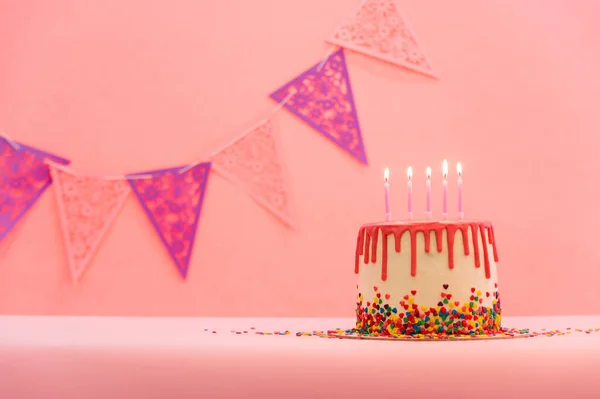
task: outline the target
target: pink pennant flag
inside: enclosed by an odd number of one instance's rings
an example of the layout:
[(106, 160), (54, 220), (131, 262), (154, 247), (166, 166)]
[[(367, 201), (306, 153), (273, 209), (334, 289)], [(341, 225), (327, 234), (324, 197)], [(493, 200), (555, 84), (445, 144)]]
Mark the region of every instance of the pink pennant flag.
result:
[(74, 281), (78, 280), (97, 252), (105, 236), (116, 220), (131, 191), (126, 180), (111, 180), (100, 178), (77, 175), (62, 167), (50, 163), (50, 169), (55, 189), (60, 220), (71, 273)]
[(213, 156), (211, 160), (214, 171), (238, 187), (242, 189), (255, 201), (278, 218), (282, 222), (289, 227), (294, 228), (286, 170), (282, 157), (279, 136), (271, 120), (265, 120), (253, 128), (248, 130), (218, 151)]
[(188, 270), (205, 193), (211, 167), (211, 162), (196, 165), (190, 168), (186, 167), (173, 168), (139, 173), (128, 176), (131, 187), (183, 278), (187, 277)]
[(355, 15), (337, 29), (327, 42), (410, 69), (431, 77), (436, 78), (429, 61), (407, 21), (401, 14), (394, 0), (365, 0)]
[(48, 167), (45, 163), (46, 159), (62, 164), (68, 164), (70, 161), (23, 144), (14, 142), (0, 136), (0, 242), (12, 230), (19, 221), (35, 203), (52, 182)]
[(319, 132), (363, 164), (367, 164), (367, 159), (349, 76), (343, 49), (339, 50), (329, 55), (326, 60), (316, 64), (275, 91), (270, 96), (314, 129)]

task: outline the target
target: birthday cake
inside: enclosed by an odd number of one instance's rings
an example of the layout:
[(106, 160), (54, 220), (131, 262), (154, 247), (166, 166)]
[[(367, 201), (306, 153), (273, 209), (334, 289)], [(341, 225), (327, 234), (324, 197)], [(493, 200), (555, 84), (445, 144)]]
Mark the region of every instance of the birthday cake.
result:
[(358, 276), (356, 314), (356, 332), (367, 335), (389, 337), (427, 335), (451, 336), (456, 335), (492, 335), (501, 332), (501, 312), (496, 265), (498, 258), (493, 227), (489, 221), (428, 221), (384, 222), (363, 225), (359, 230), (356, 249), (355, 272)]

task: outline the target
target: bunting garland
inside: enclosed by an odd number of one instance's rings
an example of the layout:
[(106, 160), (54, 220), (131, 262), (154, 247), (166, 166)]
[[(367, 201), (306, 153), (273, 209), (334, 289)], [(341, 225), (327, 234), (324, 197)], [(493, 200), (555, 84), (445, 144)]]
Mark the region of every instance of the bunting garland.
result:
[(0, 136), (0, 241), (7, 235), (34, 204), (51, 183), (51, 177), (45, 160), (51, 160), (57, 163), (67, 165), (70, 161), (26, 145), (9, 140)]
[(88, 176), (78, 176), (50, 162), (50, 169), (55, 189), (60, 220), (71, 272), (73, 279), (77, 281), (96, 253), (103, 239), (116, 220), (131, 191), (130, 187), (125, 180), (96, 178)]
[(368, 163), (353, 95), (343, 49), (339, 49), (328, 57), (325, 61), (318, 63), (299, 75), (271, 94), (271, 98), (284, 103), (284, 107), (330, 140), (365, 165)]
[(406, 20), (401, 14), (394, 0), (365, 0), (354, 16), (336, 29), (332, 36), (325, 41), (333, 44), (421, 73), (430, 77), (436, 78), (430, 63)]
[(174, 168), (145, 172), (146, 178), (130, 179), (129, 183), (149, 219), (183, 278), (187, 277), (188, 269), (208, 179), (211, 166), (210, 161), (193, 166), (186, 171), (182, 171), (184, 167)]
[(406, 20), (401, 14), (394, 0), (366, 0), (360, 7), (354, 16), (337, 28), (327, 42), (406, 68), (436, 78), (430, 63)]
[(215, 172), (246, 192), (260, 205), (277, 217), (289, 227), (294, 227), (286, 172), (282, 158), (279, 138), (272, 121), (268, 119), (245, 132), (226, 146), (216, 152), (211, 158), (212, 166)]
[[(289, 185), (277, 128), (270, 117), (244, 132), (228, 144), (213, 152), (209, 159), (186, 166), (115, 177), (95, 177), (75, 172), (69, 168), (70, 160), (16, 142), (0, 135), (0, 242), (11, 231), (54, 180), (57, 207), (69, 265), (73, 280), (78, 280), (90, 264), (132, 191), (182, 277), (187, 277), (210, 172), (213, 171), (243, 191), (285, 225), (292, 228), (295, 224)], [(340, 48), (271, 93), (270, 97), (298, 118), (362, 164), (368, 165), (367, 157), (344, 49), (355, 51), (434, 77), (431, 66), (404, 17), (400, 14), (394, 0), (365, 0), (354, 16), (339, 27), (327, 41)]]

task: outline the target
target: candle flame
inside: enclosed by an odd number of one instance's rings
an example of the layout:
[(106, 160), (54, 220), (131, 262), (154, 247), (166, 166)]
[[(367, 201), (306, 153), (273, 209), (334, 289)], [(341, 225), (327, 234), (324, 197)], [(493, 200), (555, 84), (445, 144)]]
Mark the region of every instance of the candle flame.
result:
[(445, 179), (447, 177), (448, 171), (448, 165), (447, 160), (444, 159), (442, 165), (442, 170), (443, 178)]
[(457, 163), (456, 167), (457, 169), (457, 173), (459, 177), (462, 177), (462, 167), (460, 163), (461, 162)]
[(389, 180), (389, 169), (387, 168), (385, 168), (384, 173), (384, 181), (387, 183)]
[(426, 173), (427, 179), (430, 179), (431, 177), (431, 168), (429, 167), (426, 168)]
[(413, 170), (412, 172), (412, 168), (410, 165), (407, 170), (407, 174), (408, 180), (411, 180), (412, 178)]

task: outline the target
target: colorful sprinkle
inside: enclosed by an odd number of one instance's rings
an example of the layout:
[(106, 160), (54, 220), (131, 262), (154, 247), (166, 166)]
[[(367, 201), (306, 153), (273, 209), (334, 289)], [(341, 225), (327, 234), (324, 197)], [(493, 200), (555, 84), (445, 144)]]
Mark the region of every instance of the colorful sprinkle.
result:
[[(374, 301), (365, 303), (363, 295), (359, 293), (357, 297), (356, 324), (356, 331), (362, 334), (385, 337), (422, 335), (427, 334), (433, 334), (445, 336), (456, 335), (489, 335), (501, 333), (501, 311), (499, 295), (496, 291), (490, 306), (481, 306), (483, 299), (479, 297), (481, 292), (471, 287), (471, 292), (476, 294), (470, 296), (470, 301), (466, 303), (455, 301), (451, 302), (452, 294), (440, 292), (441, 301), (434, 307), (418, 304), (415, 299), (416, 290), (411, 290), (412, 295), (405, 295), (399, 303), (405, 311), (391, 312), (392, 304), (383, 301), (380, 291), (375, 296)], [(385, 293), (384, 298), (389, 299), (389, 295)]]
[[(542, 329), (536, 332), (529, 329), (503, 328), (494, 333), (486, 334), (476, 334), (474, 333), (464, 334), (426, 333), (419, 333), (407, 335), (400, 334), (395, 336), (387, 335), (366, 334), (356, 329), (343, 329), (339, 328), (323, 331), (308, 331), (296, 332), (294, 335), (298, 337), (343, 338), (367, 339), (406, 340), (436, 340), (440, 341), (449, 340), (471, 340), (476, 339), (483, 340), (487, 339), (549, 337), (563, 336), (575, 333), (587, 334), (600, 333), (600, 328), (594, 328), (582, 329), (568, 327), (566, 331)], [(292, 334), (289, 330), (269, 332), (257, 331), (255, 327), (241, 331), (231, 330), (230, 334), (239, 335), (247, 334), (265, 336), (287, 336)], [(218, 334), (217, 330), (204, 329), (206, 333)]]
[[(499, 292), (485, 292), (486, 299), (492, 296), (491, 301), (487, 299), (486, 306), (482, 306), (484, 292), (473, 287), (470, 290), (469, 301), (462, 303), (452, 299), (452, 293), (440, 292), (441, 301), (433, 308), (415, 301), (416, 290), (410, 290), (411, 295), (404, 295), (397, 305), (387, 302), (392, 298), (390, 294), (378, 292), (378, 286), (373, 286), (375, 294), (372, 301), (366, 301), (362, 293), (357, 295), (356, 328), (350, 329), (337, 328), (325, 331), (295, 332), (295, 336), (314, 336), (324, 338), (332, 338), (422, 340), (453, 340), (519, 338), (564, 336), (574, 333), (592, 334), (600, 332), (600, 328), (581, 329), (569, 327), (565, 331), (541, 329), (538, 333), (527, 329), (501, 328), (501, 309)], [(241, 335), (285, 336), (293, 334), (288, 330), (269, 332), (257, 331), (254, 326), (244, 330), (231, 330), (230, 334)], [(203, 332), (217, 334), (216, 330), (205, 328)], [(444, 289), (448, 289), (448, 284), (443, 284)]]

